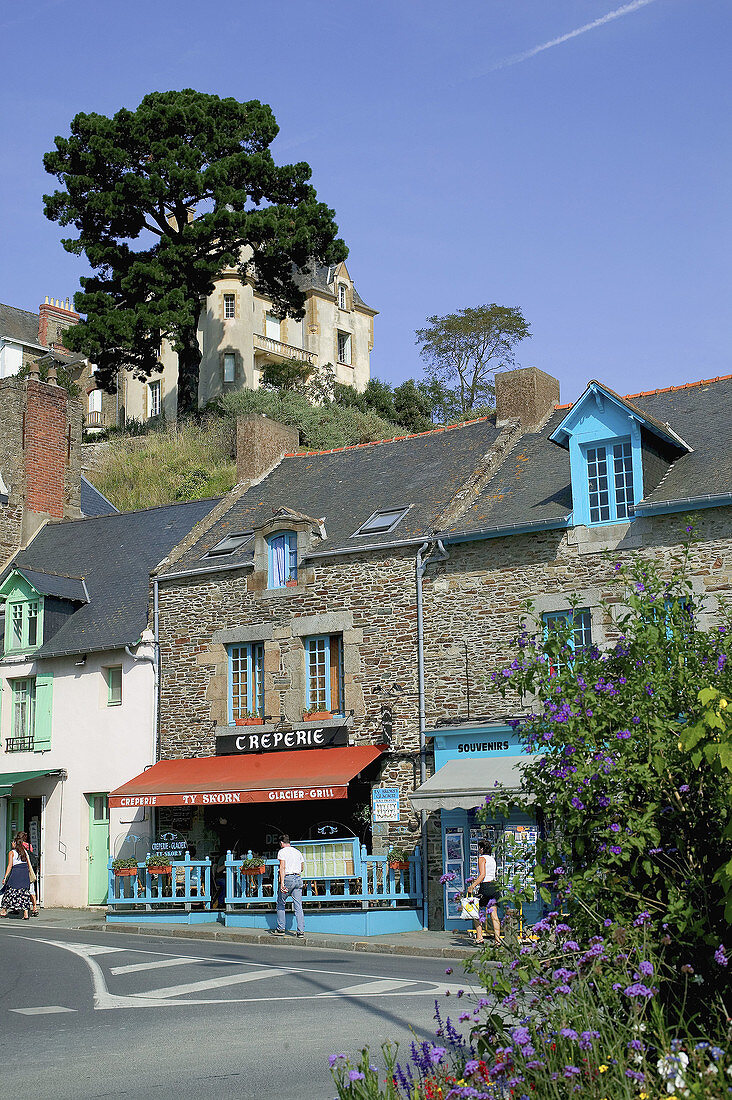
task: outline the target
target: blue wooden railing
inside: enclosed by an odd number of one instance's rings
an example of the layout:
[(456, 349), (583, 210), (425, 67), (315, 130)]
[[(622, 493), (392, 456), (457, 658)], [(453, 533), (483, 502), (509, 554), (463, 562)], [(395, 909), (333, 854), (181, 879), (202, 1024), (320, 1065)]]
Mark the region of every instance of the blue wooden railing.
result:
[(171, 874), (152, 875), (145, 861), (138, 862), (136, 874), (118, 875), (113, 871), (111, 858), (108, 864), (109, 877), (107, 905), (115, 909), (133, 905), (159, 908), (182, 905), (188, 911), (194, 903), (208, 910), (211, 906), (212, 868), (209, 858), (191, 860), (187, 851), (184, 859), (170, 861)]
[[(420, 849), (416, 848), (410, 859), (408, 869), (398, 870), (390, 868), (386, 858), (369, 855), (356, 838), (353, 849), (353, 872), (329, 875), (303, 873), (303, 904), (319, 908), (418, 908), (422, 903), (422, 883)], [(243, 860), (235, 858), (227, 852), (225, 902), (227, 910), (239, 910), (243, 908), (272, 907), (276, 899), (278, 884), (279, 863), (278, 859), (264, 859), (265, 872), (261, 874), (245, 874), (242, 868)]]
[[(228, 852), (225, 864), (225, 881), (217, 880), (209, 858), (192, 860), (186, 851), (185, 858), (171, 861), (171, 874), (152, 875), (145, 861), (138, 862), (136, 874), (119, 876), (113, 871), (111, 858), (108, 864), (108, 907), (121, 911), (142, 907), (149, 910), (176, 907), (190, 912), (192, 905), (209, 911), (215, 898), (230, 911), (261, 908), (272, 909), (276, 900), (279, 866), (278, 859), (264, 859), (264, 874), (244, 874), (242, 861)], [(355, 837), (347, 872), (335, 874), (304, 874), (303, 904), (320, 909), (420, 908), (423, 900), (420, 849), (416, 848), (406, 869), (390, 869), (387, 858), (370, 855)]]

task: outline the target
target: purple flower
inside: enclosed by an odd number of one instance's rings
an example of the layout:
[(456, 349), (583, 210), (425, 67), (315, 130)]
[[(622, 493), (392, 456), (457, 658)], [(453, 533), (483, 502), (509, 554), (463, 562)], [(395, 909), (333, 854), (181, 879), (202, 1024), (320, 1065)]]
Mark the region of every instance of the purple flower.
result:
[(721, 943), (714, 955), (715, 960), (720, 966), (727, 967), (729, 962), (725, 946)]
[(560, 1029), (559, 1034), (561, 1037), (566, 1038), (573, 1040), (577, 1040), (579, 1036), (577, 1032), (574, 1029), (565, 1027), (565, 1028)]
[(654, 967), (652, 963), (644, 960), (639, 963), (638, 969), (641, 974), (647, 977), (652, 976), (654, 972)]
[(574, 1077), (579, 1076), (581, 1072), (579, 1068), (575, 1066), (571, 1065), (565, 1065), (563, 1075), (566, 1078), (571, 1079)]
[(688, 792), (690, 788), (688, 784), (682, 784), (679, 788), (679, 793), (686, 793)]
[(612, 925), (612, 921), (608, 918), (606, 918), (603, 923), (605, 928), (611, 927)]
[(631, 998), (648, 998), (653, 996), (653, 991), (642, 983), (640, 982), (634, 982), (623, 990), (625, 995)]
[(567, 933), (571, 932), (570, 926), (565, 923), (561, 922), (557, 924), (555, 929), (556, 933)]
[(617, 823), (613, 823), (609, 826), (612, 832), (616, 833), (620, 832), (621, 826)]
[(342, 1054), (331, 1054), (329, 1057), (329, 1064), (331, 1069), (337, 1061), (345, 1059), (347, 1055), (340, 1053)]
[(439, 882), (443, 884), (452, 882), (457, 878), (457, 874), (454, 872), (446, 872), (440, 877)]
[(640, 927), (651, 920), (650, 913), (647, 911), (642, 911), (638, 916), (633, 922), (634, 927)]
[(352, 1082), (365, 1079), (365, 1074), (357, 1070), (350, 1070), (348, 1074), (349, 1080)]
[(624, 740), (630, 738), (630, 731), (627, 729), (620, 731), (616, 733), (616, 738)]
[(632, 1039), (627, 1044), (628, 1049), (641, 1052), (644, 1048), (643, 1043), (637, 1039)]
[(442, 1061), (446, 1054), (446, 1048), (436, 1046), (428, 1051), (428, 1056), (432, 1065), (437, 1065)]
[(529, 1030), (525, 1027), (517, 1027), (512, 1030), (511, 1035), (513, 1041), (519, 1046), (523, 1047), (530, 1043), (531, 1037)]
[(620, 855), (622, 852), (622, 847), (617, 845), (611, 845), (609, 849), (610, 852), (616, 855)]
[(479, 1063), (477, 1059), (472, 1059), (465, 1063), (464, 1072), (469, 1075), (474, 1073), (479, 1067)]
[(721, 672), (724, 668), (727, 661), (727, 654), (721, 654), (718, 659), (717, 665), (717, 669)]
[(572, 951), (579, 951), (579, 946), (576, 941), (572, 940), (566, 940), (564, 946), (565, 950)]

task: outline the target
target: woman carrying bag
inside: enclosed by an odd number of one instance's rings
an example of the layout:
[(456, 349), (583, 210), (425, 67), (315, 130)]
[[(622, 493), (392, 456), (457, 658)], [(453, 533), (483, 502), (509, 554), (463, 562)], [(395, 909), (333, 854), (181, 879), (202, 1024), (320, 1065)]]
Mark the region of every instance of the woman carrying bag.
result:
[[(492, 846), (486, 841), (480, 841), (478, 845), (479, 857), (478, 862), (479, 872), (475, 879), (468, 884), (468, 894), (472, 893), (476, 886), (479, 887), (478, 895), (481, 907), (486, 907), (491, 917), (496, 945), (500, 943), (500, 924), (497, 912), (497, 906), (499, 898), (499, 889), (496, 881), (497, 871), (496, 861), (492, 853)], [(474, 926), (477, 945), (484, 942), (483, 924), (479, 914), (478, 919), (474, 919)]]
[(3, 883), (3, 907), (0, 911), (0, 917), (7, 917), (9, 911), (21, 911), (24, 919), (29, 919), (29, 913), (34, 904), (30, 889), (31, 882), (36, 882), (36, 876), (31, 865), (29, 855), (25, 845), (28, 840), (26, 832), (20, 832), (15, 837), (8, 856), (8, 861)]

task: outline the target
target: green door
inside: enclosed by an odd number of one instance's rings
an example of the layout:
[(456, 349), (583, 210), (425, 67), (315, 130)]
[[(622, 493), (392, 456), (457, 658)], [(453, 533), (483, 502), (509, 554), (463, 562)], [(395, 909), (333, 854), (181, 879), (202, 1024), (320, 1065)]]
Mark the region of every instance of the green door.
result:
[(20, 798), (8, 798), (7, 817), (7, 830), (6, 835), (8, 850), (15, 835), (20, 831), (24, 831), (24, 799)]
[(108, 886), (109, 832), (109, 811), (107, 794), (87, 794), (89, 804), (88, 885), (88, 901), (89, 905), (105, 904), (107, 900)]

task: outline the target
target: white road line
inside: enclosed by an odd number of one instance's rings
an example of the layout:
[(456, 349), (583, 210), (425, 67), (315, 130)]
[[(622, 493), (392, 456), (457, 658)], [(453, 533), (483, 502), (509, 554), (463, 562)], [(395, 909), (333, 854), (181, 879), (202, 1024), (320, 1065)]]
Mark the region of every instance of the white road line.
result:
[(317, 996), (327, 996), (336, 993), (341, 996), (355, 996), (368, 995), (403, 990), (405, 986), (420, 985), (424, 984), (419, 980), (392, 979), (376, 980), (334, 990), (325, 991)]
[(117, 975), (168, 967), (180, 965), (190, 965), (191, 960), (186, 957), (170, 957), (172, 958), (148, 962), (143, 962), (119, 966), (110, 968), (110, 974)]
[(281, 976), (285, 972), (279, 969), (271, 969), (253, 973), (237, 974), (163, 988), (156, 989), (149, 992), (133, 994), (137, 998), (146, 999), (153, 998), (157, 1000), (181, 996), (190, 993), (196, 993), (211, 989), (222, 988), (232, 985), (251, 982)]
[(118, 947), (113, 947), (98, 945), (92, 945), (80, 942), (70, 942), (66, 945), (72, 948), (76, 948), (83, 949), (84, 953), (91, 956), (116, 953), (123, 953), (126, 949)]
[(45, 1006), (41, 1007), (18, 1009), (10, 1009), (9, 1011), (20, 1014), (27, 1015), (35, 1015), (59, 1013), (72, 1013), (78, 1010), (60, 1006)]

